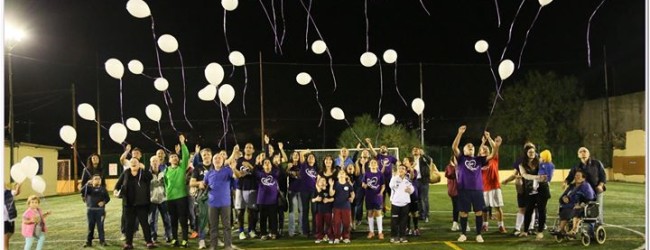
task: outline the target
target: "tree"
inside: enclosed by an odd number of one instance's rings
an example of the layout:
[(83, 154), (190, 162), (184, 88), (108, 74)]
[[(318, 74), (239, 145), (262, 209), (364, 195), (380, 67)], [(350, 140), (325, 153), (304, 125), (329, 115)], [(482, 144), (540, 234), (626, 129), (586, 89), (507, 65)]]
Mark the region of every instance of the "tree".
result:
[(558, 144), (578, 144), (581, 140), (578, 127), (578, 119), (584, 96), (582, 87), (575, 77), (571, 76), (560, 77), (553, 72), (541, 73), (537, 71), (527, 73), (523, 81), (518, 81), (512, 85), (504, 87), (502, 94), (503, 100), (498, 100), (497, 106), (491, 119), (492, 129), (487, 129), (497, 132), (512, 142), (523, 142), (529, 140), (539, 145)]
[(372, 138), (374, 146), (386, 145), (389, 147), (398, 147), (400, 151), (399, 159), (400, 158), (410, 155), (411, 148), (414, 146), (420, 146), (419, 140), (415, 131), (408, 130), (402, 125), (396, 123), (390, 126), (386, 126), (382, 125), (377, 121), (371, 118), (370, 114), (364, 114), (364, 115), (356, 117), (351, 125), (351, 128), (348, 128), (342, 132), (338, 139), (337, 147), (343, 147), (354, 148), (359, 142), (352, 131), (356, 132), (361, 140), (365, 138)]

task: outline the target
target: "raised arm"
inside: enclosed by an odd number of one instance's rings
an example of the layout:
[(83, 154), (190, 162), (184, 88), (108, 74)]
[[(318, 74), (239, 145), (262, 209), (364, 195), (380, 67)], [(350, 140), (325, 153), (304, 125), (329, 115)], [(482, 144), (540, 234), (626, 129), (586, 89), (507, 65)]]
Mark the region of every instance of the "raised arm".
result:
[(375, 158), (378, 155), (372, 144), (372, 142), (370, 138), (365, 138), (366, 143), (367, 143), (371, 153), (372, 153)]
[[(228, 165), (231, 166), (236, 166), (236, 161), (239, 155), (239, 145), (235, 145), (233, 148), (233, 150), (230, 156), (227, 160)], [(235, 167), (233, 167), (233, 172), (235, 169)]]
[(460, 153), (459, 146), (461, 138), (463, 134), (466, 130), (466, 126), (464, 125), (463, 125), (458, 128), (458, 132), (452, 144), (452, 148), (455, 157), (458, 157)]
[(181, 155), (180, 168), (184, 171), (182, 172), (186, 171), (187, 168), (189, 163), (189, 151), (185, 143), (186, 139), (184, 135), (182, 134), (180, 135), (179, 136), (179, 142), (181, 146)]
[(278, 147), (280, 151), (281, 155), (281, 163), (285, 163), (288, 162), (288, 158), (283, 146), (283, 144), (282, 142), (278, 142)]
[(122, 165), (126, 165), (125, 160), (126, 162), (126, 157), (127, 157), (131, 150), (131, 145), (129, 144), (127, 144), (126, 148), (125, 146), (125, 151), (123, 153), (120, 157), (119, 160)]

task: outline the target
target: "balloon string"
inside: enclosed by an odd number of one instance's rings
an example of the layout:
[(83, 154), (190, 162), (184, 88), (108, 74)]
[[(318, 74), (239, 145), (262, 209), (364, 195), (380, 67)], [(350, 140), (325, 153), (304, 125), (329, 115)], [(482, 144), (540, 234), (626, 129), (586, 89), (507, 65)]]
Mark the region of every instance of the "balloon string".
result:
[(231, 130), (232, 130), (232, 133), (235, 143), (236, 146), (238, 143), (235, 130), (233, 125), (232, 122), (229, 122)]
[(230, 53), (231, 52), (228, 40), (227, 33), (227, 11), (224, 9), (223, 27), (224, 37), (226, 48), (228, 53)]
[(155, 24), (154, 20), (153, 15), (150, 15), (151, 19), (151, 26), (153, 39), (155, 52), (156, 52), (156, 56), (158, 67), (158, 69), (160, 77), (163, 77), (161, 66), (160, 58), (158, 50), (158, 45), (157, 47), (155, 28)]
[[(170, 150), (163, 145), (160, 144), (151, 138), (145, 133), (141, 131), (140, 132), (141, 134), (149, 140), (157, 145), (163, 149), (168, 153), (172, 152), (170, 151), (172, 150)], [(161, 137), (162, 139), (162, 134)]]
[(344, 119), (344, 120), (351, 130), (351, 131), (357, 140), (365, 147), (365, 145), (362, 140), (361, 140), (359, 136), (354, 129), (350, 124), (347, 119)]
[(119, 85), (120, 93), (120, 113), (122, 124), (124, 124), (123, 111), (123, 83), (121, 77), (120, 80), (120, 87)]
[(381, 121), (379, 125), (378, 124), (377, 132), (375, 138), (375, 142), (377, 145), (381, 145), (378, 139), (379, 133), (380, 135), (381, 125)]
[(604, 4), (605, 0), (602, 0), (601, 2), (592, 13), (588, 21), (587, 32), (586, 31), (587, 52), (588, 66), (591, 67), (591, 59), (590, 40), (590, 30), (591, 22), (596, 13), (601, 7)]
[(498, 2), (498, 0), (494, 0), (495, 5), (496, 9), (498, 23), (498, 27), (500, 28), (501, 22), (500, 12)]
[[(226, 128), (227, 129), (226, 132), (229, 132), (228, 128), (228, 124), (230, 119), (229, 120), (230, 115), (229, 110), (227, 105), (226, 107), (226, 123), (224, 125)], [(224, 137), (224, 148), (227, 148), (228, 147), (227, 142), (227, 137)]]
[(166, 149), (166, 146), (164, 146), (165, 144), (164, 139), (162, 134), (161, 125), (160, 127), (160, 122), (157, 122), (157, 126), (158, 125), (160, 140), (161, 138), (162, 147)]
[[(337, 87), (337, 82), (336, 77), (334, 73), (333, 66), (333, 59), (330, 51), (329, 48), (325, 48), (328, 55), (329, 59), (330, 70), (333, 78), (334, 88), (333, 92), (335, 92)], [(309, 13), (309, 11), (302, 0), (300, 0), (300, 2), (303, 7), (308, 13), (308, 18), (311, 22), (318, 35), (321, 40), (325, 41), (325, 40), (319, 30), (313, 18)]]
[(365, 29), (366, 43), (366, 51), (369, 51), (369, 26), (368, 13), (368, 9), (367, 4), (368, 6), (367, 0), (365, 0), (364, 3), (364, 10), (366, 25), (365, 24), (366, 30)]
[(183, 59), (182, 54), (180, 49), (177, 49), (180, 60), (181, 66), (182, 79), (183, 85), (183, 111), (184, 117), (188, 125), (193, 129), (193, 127), (189, 120), (188, 119), (186, 113), (186, 88), (185, 73)]
[(281, 0), (281, 13), (283, 28), (282, 36), (280, 40), (280, 45), (282, 46), (285, 39), (286, 31), (286, 23), (284, 11), (284, 0)]
[(381, 107), (383, 96), (383, 72), (381, 64), (381, 62), (376, 63), (379, 65), (380, 81), (380, 96), (378, 106), (378, 119), (380, 118), (381, 114)]
[(509, 31), (508, 39), (506, 45), (503, 50), (500, 60), (500, 61), (503, 60), (504, 57), (511, 40), (512, 34), (512, 30), (515, 23), (517, 17), (522, 7), (526, 0), (522, 0), (521, 4), (520, 4), (518, 9), (512, 21), (510, 26)]
[(155, 80), (156, 78), (145, 74), (143, 73), (140, 74), (142, 75), (149, 79)]
[[(309, 30), (309, 26), (310, 28), (309, 22), (311, 18), (311, 12), (312, 4), (312, 0), (309, 0), (309, 4), (307, 9), (306, 7), (307, 16), (306, 19), (306, 23), (305, 42), (305, 50), (308, 50), (309, 48), (308, 38)], [(302, 2), (302, 0), (301, 0), (301, 4)], [(303, 5), (304, 7), (304, 2)]]
[(527, 44), (527, 40), (530, 32), (536, 22), (537, 19), (543, 7), (544, 6), (540, 6), (537, 13), (532, 22), (526, 33), (523, 45), (519, 56), (517, 68), (518, 69), (520, 68), (522, 56), (526, 45)]
[(394, 75), (394, 82), (396, 90), (401, 99), (405, 105), (405, 106), (409, 106), (408, 105), (406, 101), (400, 92), (398, 87), (397, 74), (397, 61), (395, 61)]
[[(221, 143), (223, 139), (226, 135), (227, 134), (227, 130), (224, 116), (223, 105), (220, 101), (218, 104), (220, 108), (220, 112), (222, 120), (223, 134), (221, 138), (219, 140), (218, 145), (221, 145)], [(216, 103), (216, 100), (215, 101)]]
[(259, 0), (260, 5), (261, 5), (264, 12), (270, 25), (272, 30), (274, 34), (274, 45), (277, 52), (278, 49), (281, 55), (282, 53), (282, 49), (277, 47), (278, 44), (279, 46), (278, 34), (277, 36), (277, 31), (272, 21), (267, 9), (263, 3), (262, 0)]
[(170, 104), (173, 104), (173, 100), (171, 95), (169, 91), (167, 90), (166, 90), (163, 92), (165, 96), (167, 96), (168, 99), (169, 97)]
[(321, 115), (318, 127), (321, 127), (323, 119), (323, 108), (320, 102), (319, 97), (319, 92), (315, 82), (316, 81), (312, 79), (312, 83), (315, 90), (315, 92), (316, 100), (319, 106), (321, 113)]
[(495, 97), (493, 101), (493, 104), (491, 108), (490, 113), (488, 117), (484, 128), (483, 131), (487, 131), (488, 126), (492, 116), (498, 100), (498, 98), (500, 95), (500, 90), (502, 83), (503, 85), (503, 80), (501, 80), (498, 88), (497, 89)]
[(246, 65), (244, 65), (244, 69), (245, 79), (243, 93), (242, 97), (243, 97), (242, 105), (243, 107), (243, 112), (245, 116), (246, 114), (246, 104), (245, 100), (247, 88), (248, 80), (247, 69)]
[(176, 129), (174, 124), (172, 115), (168, 101), (166, 96), (163, 93), (163, 95), (167, 109), (168, 109), (168, 113), (171, 125), (174, 131), (179, 132)]
[[(494, 71), (492, 62), (491, 57), (489, 54), (489, 50), (487, 50), (486, 53), (489, 63), (490, 70), (493, 77), (493, 79), (495, 83), (495, 88), (498, 92), (499, 87), (495, 72)], [(499, 98), (503, 99), (500, 94), (501, 93), (497, 92), (496, 97)]]
[(420, 3), (422, 7), (425, 11), (427, 14), (427, 15), (431, 16), (430, 12), (428, 10), (424, 4), (422, 0), (420, 0)]
[(275, 0), (271, 0), (271, 6), (273, 19), (273, 23), (272, 26), (274, 27), (275, 33), (276, 44), (275, 45), (275, 52), (278, 53), (278, 45), (281, 49), (281, 43), (278, 39), (277, 28), (276, 11), (275, 6)]

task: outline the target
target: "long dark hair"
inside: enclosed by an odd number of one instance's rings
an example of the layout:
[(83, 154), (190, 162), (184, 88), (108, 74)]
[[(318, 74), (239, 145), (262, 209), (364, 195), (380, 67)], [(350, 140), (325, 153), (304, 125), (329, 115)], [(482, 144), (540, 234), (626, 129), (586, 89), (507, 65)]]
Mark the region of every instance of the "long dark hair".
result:
[(539, 162), (540, 164), (539, 157), (536, 153), (532, 160), (532, 161), (529, 162), (529, 158), (527, 154), (527, 152), (531, 149), (536, 149), (534, 146), (530, 145), (526, 145), (524, 148), (524, 150), (522, 158), (522, 163), (521, 163), (526, 169), (530, 169), (532, 167), (530, 166), (535, 166), (537, 169), (539, 166)]
[(98, 163), (97, 168), (101, 168), (101, 160), (102, 160), (100, 155), (96, 153), (92, 153), (87, 159), (87, 161), (86, 168), (91, 169), (93, 168), (92, 158), (93, 156), (97, 156), (99, 160)]

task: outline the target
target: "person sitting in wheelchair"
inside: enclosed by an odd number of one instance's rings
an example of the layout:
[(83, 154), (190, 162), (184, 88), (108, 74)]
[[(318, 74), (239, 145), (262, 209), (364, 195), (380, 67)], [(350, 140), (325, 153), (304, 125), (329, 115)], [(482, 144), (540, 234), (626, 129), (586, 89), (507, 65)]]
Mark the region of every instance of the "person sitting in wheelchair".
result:
[[(595, 199), (594, 191), (590, 185), (585, 180), (584, 172), (581, 170), (577, 170), (575, 174), (574, 184), (568, 187), (561, 196), (559, 201), (560, 203), (560, 211), (559, 215), (560, 219), (559, 230), (561, 234), (575, 235), (578, 229), (580, 218), (585, 215), (583, 214), (585, 204)], [(569, 219), (573, 219), (572, 228), (569, 232), (564, 231)]]

